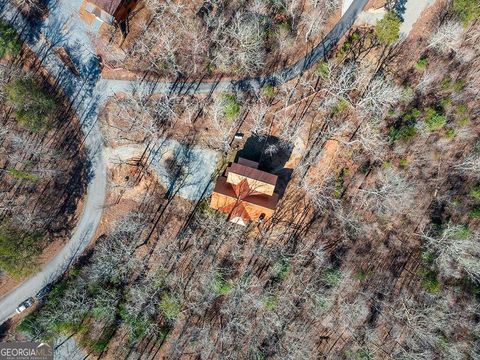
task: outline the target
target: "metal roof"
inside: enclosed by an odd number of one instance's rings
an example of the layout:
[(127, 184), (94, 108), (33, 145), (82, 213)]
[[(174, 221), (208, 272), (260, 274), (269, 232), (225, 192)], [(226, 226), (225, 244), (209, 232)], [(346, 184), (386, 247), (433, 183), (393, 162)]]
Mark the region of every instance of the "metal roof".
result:
[(118, 8), (121, 4), (123, 0), (87, 0), (91, 3), (95, 5), (110, 14), (113, 15)]

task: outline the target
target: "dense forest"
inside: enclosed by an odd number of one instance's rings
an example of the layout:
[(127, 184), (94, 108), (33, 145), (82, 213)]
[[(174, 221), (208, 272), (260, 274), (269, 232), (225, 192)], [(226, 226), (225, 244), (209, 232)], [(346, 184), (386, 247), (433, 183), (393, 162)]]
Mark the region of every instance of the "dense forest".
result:
[(297, 60), (299, 53), (303, 53), (322, 38), (329, 30), (331, 16), (340, 12), (341, 2), (337, 0), (294, 0), (280, 1), (258, 0), (247, 1), (243, 0), (227, 1), (223, 0), (205, 1), (194, 0), (189, 2), (179, 1), (146, 0), (133, 12), (128, 24), (128, 33), (122, 28), (117, 28), (104, 39), (99, 41), (98, 51), (111, 67), (121, 66), (133, 71), (145, 71), (164, 76), (201, 77), (210, 74), (221, 74), (244, 76), (278, 69)]
[[(480, 126), (479, 118), (480, 54), (480, 8), (477, 0), (441, 1), (423, 22), (424, 34), (404, 39), (399, 35), (401, 20), (393, 5), (376, 26), (355, 26), (325, 60), (294, 80), (266, 84), (261, 88), (196, 95), (176, 93), (148, 95), (140, 91), (112, 96), (99, 118), (108, 151), (119, 155), (109, 168), (109, 198), (105, 213), (109, 220), (94, 243), (56, 285), (36, 310), (25, 318), (8, 336), (50, 340), (74, 337), (91, 358), (122, 359), (444, 359), (476, 359), (480, 357), (479, 319), (480, 281)], [(242, 44), (232, 37), (261, 32), (259, 26), (275, 27), (271, 36), (277, 36), (284, 20), (290, 31), (310, 20), (294, 13), (279, 17), (275, 10), (298, 1), (251, 1), (239, 11), (234, 2), (211, 1), (211, 8), (202, 10), (195, 2), (182, 8), (175, 2), (144, 1), (152, 15), (143, 42), (129, 44), (128, 56), (140, 66), (165, 74), (183, 74), (189, 62), (199, 65), (188, 70), (201, 73), (212, 64), (242, 76), (264, 70), (271, 43), (253, 41), (253, 58), (238, 50), (221, 47)], [(203, 171), (190, 165), (196, 151), (213, 151), (218, 157), (211, 178), (212, 183), (239, 151), (247, 147), (251, 138), (260, 144), (260, 157), (283, 181), (283, 194), (272, 221), (241, 226), (227, 222), (225, 216), (208, 207), (208, 195), (188, 200), (181, 189), (192, 186), (188, 175), (198, 175)], [(196, 47), (177, 38), (204, 30), (206, 43), (199, 63), (191, 60)], [(33, 125), (22, 121), (22, 109), (9, 97), (9, 124), (20, 127)], [(48, 114), (56, 108), (48, 101), (40, 101), (45, 113), (28, 131), (31, 136), (48, 124)], [(14, 96), (29, 79), (22, 77), (6, 82), (5, 97)], [(205, 18), (195, 23), (172, 24), (182, 18), (181, 11), (203, 12)], [(167, 156), (168, 183), (154, 172), (159, 154)], [(14, 173), (37, 175), (26, 163), (19, 164)], [(119, 152), (140, 147), (140, 153), (121, 159)], [(182, 151), (170, 151), (164, 139), (176, 140)], [(308, 1), (320, 9), (328, 9), (329, 1)], [(218, 23), (202, 29), (211, 14)], [(264, 9), (267, 19), (251, 14)], [(240, 142), (233, 137), (240, 132), (246, 135)], [(151, 51), (159, 44), (168, 51)], [(187, 50), (171, 46), (190, 45)], [(277, 17), (276, 26), (267, 20)]]
[(31, 52), (23, 47), (15, 30), (5, 23), (0, 22), (0, 96), (2, 100), (0, 106), (1, 121), (0, 134), (0, 185), (0, 280), (11, 278), (19, 279), (34, 272), (39, 264), (39, 257), (46, 248), (57, 240), (66, 240), (75, 221), (77, 204), (83, 194), (87, 175), (85, 159), (81, 143), (82, 138), (78, 124), (63, 96), (51, 81), (39, 63), (33, 59)]

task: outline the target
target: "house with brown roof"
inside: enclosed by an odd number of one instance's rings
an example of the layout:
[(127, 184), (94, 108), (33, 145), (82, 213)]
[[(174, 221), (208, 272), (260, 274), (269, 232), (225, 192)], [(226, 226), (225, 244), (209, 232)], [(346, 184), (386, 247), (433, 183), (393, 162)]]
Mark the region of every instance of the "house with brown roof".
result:
[(228, 220), (232, 222), (246, 226), (249, 222), (268, 221), (273, 215), (279, 199), (279, 195), (275, 191), (275, 187), (278, 179), (277, 176), (258, 169), (259, 163), (241, 158), (239, 158), (238, 163), (233, 163), (225, 170), (225, 175), (218, 178), (211, 198), (210, 206), (215, 209), (224, 213), (228, 214)]
[(130, 12), (134, 9), (137, 4), (138, 0), (85, 0), (85, 10), (95, 16), (99, 21), (112, 25), (126, 20)]

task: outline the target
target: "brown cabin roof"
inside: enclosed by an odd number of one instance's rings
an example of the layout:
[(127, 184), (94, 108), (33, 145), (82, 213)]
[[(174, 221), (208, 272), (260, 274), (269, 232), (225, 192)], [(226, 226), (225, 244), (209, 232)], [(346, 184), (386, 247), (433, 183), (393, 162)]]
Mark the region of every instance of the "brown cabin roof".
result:
[(249, 160), (239, 158), (239, 163), (234, 163), (226, 169), (225, 176), (221, 176), (217, 179), (210, 203), (211, 207), (229, 215), (229, 220), (239, 224), (246, 225), (247, 222), (268, 219), (272, 217), (279, 199), (279, 195), (274, 192), (276, 183), (278, 178), (277, 176), (257, 169), (259, 163)]
[(217, 179), (217, 181), (215, 185), (214, 192), (229, 197), (238, 201), (242, 201), (258, 206), (270, 209), (274, 211), (278, 202), (279, 198), (278, 194), (275, 193), (271, 196), (260, 194), (251, 195), (243, 192), (240, 188), (244, 186), (233, 186), (227, 182), (227, 178), (222, 176)]
[(227, 170), (227, 174), (228, 176), (228, 171), (240, 175), (275, 186), (278, 178), (277, 176), (260, 170), (237, 163), (233, 163)]
[(112, 15), (114, 15), (114, 14), (123, 1), (124, 0), (87, 0), (91, 3), (95, 5), (108, 13)]

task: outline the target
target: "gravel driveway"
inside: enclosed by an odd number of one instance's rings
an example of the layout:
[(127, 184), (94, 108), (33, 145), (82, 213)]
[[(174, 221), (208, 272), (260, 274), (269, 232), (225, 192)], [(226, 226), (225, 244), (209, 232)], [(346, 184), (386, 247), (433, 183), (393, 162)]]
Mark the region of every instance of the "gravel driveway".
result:
[[(220, 156), (218, 152), (197, 146), (190, 147), (175, 140), (171, 139), (162, 139), (155, 142), (151, 147), (153, 156), (150, 159), (150, 168), (154, 170), (160, 182), (168, 191), (173, 192), (184, 199), (195, 201), (210, 194), (213, 188), (212, 177), (215, 171), (218, 160)], [(106, 148), (106, 156), (109, 162), (116, 163), (121, 163), (131, 159), (140, 158), (145, 150), (145, 146), (139, 145), (124, 145), (116, 148)]]

